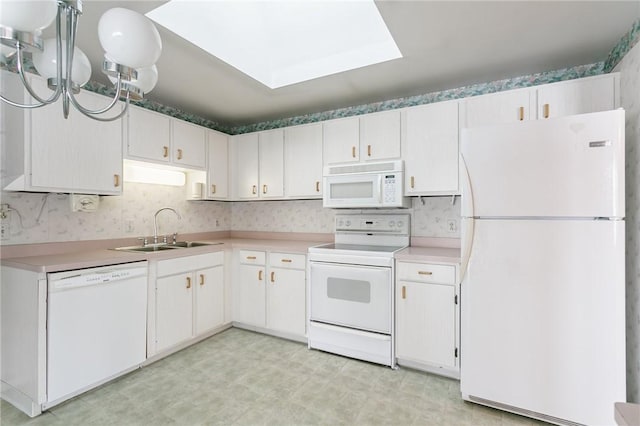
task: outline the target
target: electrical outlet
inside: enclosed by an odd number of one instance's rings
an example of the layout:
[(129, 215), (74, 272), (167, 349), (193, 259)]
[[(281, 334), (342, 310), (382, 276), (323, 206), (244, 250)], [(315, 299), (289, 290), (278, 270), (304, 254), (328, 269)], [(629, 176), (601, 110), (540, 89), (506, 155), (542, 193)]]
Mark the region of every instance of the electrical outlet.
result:
[(135, 230), (134, 220), (129, 218), (124, 220), (125, 230), (126, 233), (133, 233)]
[(449, 233), (455, 233), (457, 230), (457, 221), (453, 219), (449, 219), (447, 222), (447, 229)]
[(215, 223), (216, 228), (220, 226), (219, 224), (219, 220), (217, 219), (216, 218)]
[(10, 224), (10, 220), (9, 218), (5, 218), (0, 220), (0, 240), (2, 241), (6, 241), (10, 239), (10, 235), (11, 229)]

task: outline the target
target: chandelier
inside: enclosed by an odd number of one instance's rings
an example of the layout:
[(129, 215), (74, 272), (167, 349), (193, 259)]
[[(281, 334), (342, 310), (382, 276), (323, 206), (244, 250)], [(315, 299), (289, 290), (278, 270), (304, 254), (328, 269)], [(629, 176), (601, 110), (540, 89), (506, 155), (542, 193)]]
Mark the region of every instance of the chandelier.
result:
[[(12, 59), (25, 89), (35, 102), (30, 104), (24, 104), (12, 101), (0, 95), (2, 101), (19, 108), (38, 108), (55, 102), (62, 96), (63, 116), (68, 119), (70, 104), (85, 116), (101, 121), (112, 121), (120, 118), (126, 113), (131, 99), (139, 100), (155, 86), (158, 76), (155, 64), (162, 50), (160, 35), (152, 22), (144, 16), (129, 9), (115, 8), (106, 11), (99, 20), (98, 29), (99, 40), (105, 52), (102, 70), (114, 85), (116, 94), (108, 105), (97, 110), (90, 110), (80, 105), (75, 96), (91, 77), (91, 65), (87, 57), (75, 44), (78, 19), (82, 12), (82, 0), (0, 0), (0, 36), (3, 64)], [(46, 79), (48, 88), (54, 92), (46, 99), (34, 92), (25, 74), (25, 59), (30, 58), (39, 75)], [(56, 38), (42, 40), (42, 30), (52, 24), (55, 19)], [(103, 115), (117, 105), (120, 98), (125, 99), (125, 107), (115, 116), (107, 117)]]

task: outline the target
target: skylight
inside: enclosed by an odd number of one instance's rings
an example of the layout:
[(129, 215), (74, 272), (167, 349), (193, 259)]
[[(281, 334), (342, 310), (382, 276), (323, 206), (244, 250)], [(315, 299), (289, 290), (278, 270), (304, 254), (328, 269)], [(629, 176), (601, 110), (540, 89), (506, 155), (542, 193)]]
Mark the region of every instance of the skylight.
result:
[(271, 0), (264, 1), (225, 0), (209, 1), (173, 0), (147, 13), (149, 18), (265, 85), (273, 89), (394, 59), (403, 57), (372, 0), (291, 0), (287, 1)]

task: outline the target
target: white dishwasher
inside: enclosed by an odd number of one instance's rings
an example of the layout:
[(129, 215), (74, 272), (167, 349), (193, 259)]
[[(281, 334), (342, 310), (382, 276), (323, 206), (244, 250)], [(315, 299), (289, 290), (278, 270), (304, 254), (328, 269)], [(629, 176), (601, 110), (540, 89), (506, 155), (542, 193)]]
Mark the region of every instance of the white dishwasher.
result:
[(147, 261), (48, 274), (47, 343), (47, 403), (42, 405), (45, 409), (139, 366), (146, 358)]

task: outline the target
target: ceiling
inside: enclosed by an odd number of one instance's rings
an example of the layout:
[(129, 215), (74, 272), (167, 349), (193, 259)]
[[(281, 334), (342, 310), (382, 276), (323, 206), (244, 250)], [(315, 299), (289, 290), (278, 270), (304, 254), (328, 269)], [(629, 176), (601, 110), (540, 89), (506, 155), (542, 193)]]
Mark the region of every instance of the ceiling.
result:
[[(232, 126), (248, 124), (433, 92), (462, 86), (603, 61), (614, 46), (640, 16), (640, 1), (425, 1), (386, 0), (375, 3), (402, 53), (403, 58), (276, 89), (270, 89), (158, 25), (163, 44), (162, 54), (158, 62), (159, 82), (147, 98), (201, 117)], [(92, 80), (106, 84), (111, 84), (101, 72), (103, 51), (98, 41), (97, 28), (99, 17), (111, 7), (125, 7), (145, 14), (165, 1), (119, 1), (83, 0), (83, 14), (79, 22), (77, 45), (90, 57), (93, 69)], [(44, 36), (52, 36), (51, 30), (47, 30)]]

